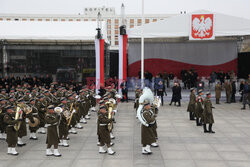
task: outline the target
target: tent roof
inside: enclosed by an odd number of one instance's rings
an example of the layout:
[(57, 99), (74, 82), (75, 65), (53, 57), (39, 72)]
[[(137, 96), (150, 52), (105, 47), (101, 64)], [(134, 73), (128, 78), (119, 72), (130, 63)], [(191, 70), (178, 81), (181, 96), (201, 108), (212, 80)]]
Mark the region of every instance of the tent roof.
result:
[[(42, 40), (51, 41), (94, 41), (96, 33), (96, 28), (97, 24), (95, 21), (81, 22), (42, 22), (36, 21), (32, 22), (24, 21), (0, 21), (0, 39), (3, 40), (33, 40), (38, 41)], [(106, 25), (103, 21), (102, 28), (103, 26), (104, 39), (106, 39)]]
[[(182, 14), (180, 15), (179, 15), (167, 18), (167, 19), (152, 23), (146, 24), (144, 26), (144, 37), (147, 38), (169, 38), (188, 37), (191, 25), (190, 27), (190, 16), (191, 14)], [(214, 29), (215, 35), (216, 37), (229, 36), (241, 36), (250, 35), (250, 20), (238, 17), (226, 15), (218, 13), (214, 13), (215, 22), (214, 23)], [(129, 38), (140, 38), (141, 36), (141, 27), (136, 27), (128, 30), (128, 34)], [(212, 12), (202, 10), (201, 11), (197, 11), (193, 13), (192, 14), (208, 14)]]

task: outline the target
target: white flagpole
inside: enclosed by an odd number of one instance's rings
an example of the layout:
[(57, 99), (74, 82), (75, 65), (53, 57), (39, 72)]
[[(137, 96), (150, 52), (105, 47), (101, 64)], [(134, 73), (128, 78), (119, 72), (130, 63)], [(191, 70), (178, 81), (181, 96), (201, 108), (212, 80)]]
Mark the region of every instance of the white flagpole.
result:
[(144, 0), (142, 0), (142, 12), (141, 21), (142, 19), (141, 28), (141, 88), (145, 87), (144, 86)]

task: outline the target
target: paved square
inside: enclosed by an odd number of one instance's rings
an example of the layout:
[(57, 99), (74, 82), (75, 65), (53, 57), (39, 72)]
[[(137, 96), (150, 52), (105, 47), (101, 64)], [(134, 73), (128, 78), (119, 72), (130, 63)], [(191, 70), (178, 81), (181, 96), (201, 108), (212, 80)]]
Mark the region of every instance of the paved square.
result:
[(165, 98), (166, 101), (164, 106), (160, 108), (159, 114), (157, 118), (158, 126), (159, 143), (160, 147), (156, 148), (152, 148), (153, 155), (141, 155), (140, 132), (140, 125), (138, 121), (135, 117), (135, 113), (132, 102), (126, 103), (121, 103), (119, 107), (119, 112), (116, 116), (116, 121), (114, 135), (116, 136), (114, 149), (116, 153), (114, 156), (99, 154), (96, 144), (97, 140), (96, 129), (96, 113), (92, 113), (91, 118), (82, 130), (78, 130), (78, 135), (70, 135), (69, 148), (60, 147), (59, 150), (62, 154), (62, 157), (46, 157), (45, 154), (46, 147), (45, 143), (46, 135), (38, 134), (39, 141), (30, 141), (27, 136), (23, 140), (28, 143), (26, 147), (16, 148), (19, 153), (18, 157), (6, 155), (7, 145), (5, 141), (0, 141), (0, 167), (54, 167), (60, 166), (61, 167), (124, 167), (185, 167), (250, 167), (250, 110), (241, 111), (240, 109), (242, 106), (238, 103), (215, 105), (214, 114), (215, 122), (214, 126), (215, 134), (204, 134), (202, 127), (195, 126), (195, 121), (188, 121), (188, 113), (186, 113), (188, 92), (183, 97), (182, 107), (168, 106), (169, 97)]

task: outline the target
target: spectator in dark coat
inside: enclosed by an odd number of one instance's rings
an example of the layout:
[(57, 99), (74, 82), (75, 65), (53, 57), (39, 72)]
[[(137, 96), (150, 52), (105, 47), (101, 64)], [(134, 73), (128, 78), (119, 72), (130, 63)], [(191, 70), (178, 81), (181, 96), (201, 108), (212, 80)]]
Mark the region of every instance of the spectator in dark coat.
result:
[(169, 105), (173, 105), (172, 104), (173, 101), (175, 106), (176, 104), (177, 101), (178, 103), (178, 107), (182, 106), (181, 105), (180, 99), (181, 100), (182, 99), (181, 94), (181, 88), (179, 84), (180, 83), (174, 83), (174, 85), (172, 89), (172, 97), (171, 101)]

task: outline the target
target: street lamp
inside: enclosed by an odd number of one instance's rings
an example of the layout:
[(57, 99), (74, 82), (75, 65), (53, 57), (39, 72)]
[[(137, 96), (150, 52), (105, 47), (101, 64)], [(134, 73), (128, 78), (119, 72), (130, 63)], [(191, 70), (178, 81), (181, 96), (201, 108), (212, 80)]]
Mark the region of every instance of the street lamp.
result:
[(101, 14), (102, 13), (98, 12), (97, 19), (97, 27), (96, 31), (97, 29), (97, 34), (96, 38), (98, 39), (102, 39), (101, 28)]

